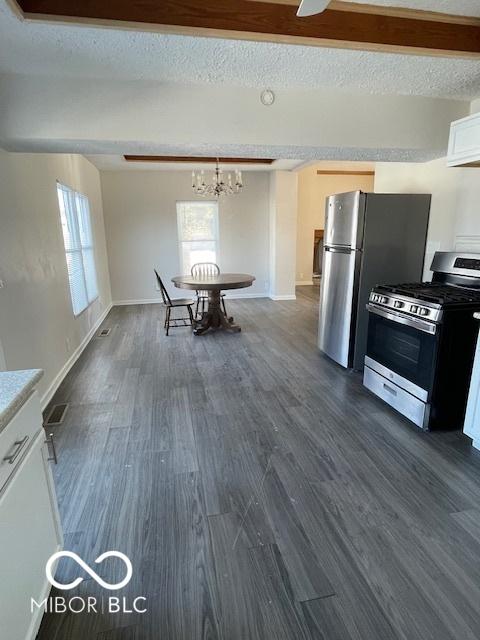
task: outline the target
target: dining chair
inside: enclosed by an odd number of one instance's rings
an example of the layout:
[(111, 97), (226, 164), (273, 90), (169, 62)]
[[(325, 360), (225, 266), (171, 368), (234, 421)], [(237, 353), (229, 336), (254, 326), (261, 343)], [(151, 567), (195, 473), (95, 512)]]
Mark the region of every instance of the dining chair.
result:
[[(191, 271), (191, 275), (195, 278), (199, 278), (211, 276), (215, 276), (220, 274), (220, 269), (217, 264), (209, 262), (197, 263), (192, 266)], [(201, 304), (201, 312), (200, 317), (202, 317), (205, 312), (205, 308), (208, 297), (208, 291), (196, 290), (196, 301), (195, 318), (199, 318), (199, 308)], [(225, 294), (221, 294), (221, 302), (223, 311), (226, 317), (227, 313), (225, 303)]]
[[(194, 322), (194, 318), (192, 308), (196, 301), (189, 299), (171, 299), (157, 271), (154, 269), (155, 274), (161, 293), (164, 304), (166, 308), (164, 327), (166, 331), (166, 336), (169, 336), (169, 329), (184, 326), (193, 326)], [(181, 308), (186, 307), (188, 311), (188, 317), (175, 318), (171, 318), (171, 312), (172, 308)], [(183, 324), (178, 324), (180, 322)]]

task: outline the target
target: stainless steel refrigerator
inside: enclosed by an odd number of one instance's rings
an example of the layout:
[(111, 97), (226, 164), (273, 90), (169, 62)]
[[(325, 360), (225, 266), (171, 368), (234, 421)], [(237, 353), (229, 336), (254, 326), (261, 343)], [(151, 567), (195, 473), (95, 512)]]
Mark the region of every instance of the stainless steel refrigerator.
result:
[(320, 303), (319, 326), (319, 347), (327, 355), (346, 368), (363, 369), (366, 349), (368, 318), (366, 307), (372, 286), (384, 283), (420, 282), (422, 278), (431, 199), (431, 194), (376, 194), (357, 191), (328, 197), (326, 203), (323, 270)]

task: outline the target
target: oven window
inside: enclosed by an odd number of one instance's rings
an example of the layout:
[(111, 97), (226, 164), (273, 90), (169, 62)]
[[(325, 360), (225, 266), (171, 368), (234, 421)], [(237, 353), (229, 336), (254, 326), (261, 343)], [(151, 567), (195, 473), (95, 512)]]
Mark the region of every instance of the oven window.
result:
[(381, 317), (370, 312), (369, 323), (367, 354), (377, 362), (429, 392), (431, 386), (435, 364), (437, 336), (425, 333), (419, 330)]

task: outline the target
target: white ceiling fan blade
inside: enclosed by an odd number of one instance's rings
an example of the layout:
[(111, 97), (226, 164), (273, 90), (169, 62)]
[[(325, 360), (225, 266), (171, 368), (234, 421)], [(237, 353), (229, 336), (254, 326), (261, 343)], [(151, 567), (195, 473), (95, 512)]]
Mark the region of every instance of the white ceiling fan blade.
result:
[(299, 8), (297, 12), (297, 17), (305, 17), (310, 16), (321, 13), (325, 10), (330, 3), (331, 0), (302, 0)]

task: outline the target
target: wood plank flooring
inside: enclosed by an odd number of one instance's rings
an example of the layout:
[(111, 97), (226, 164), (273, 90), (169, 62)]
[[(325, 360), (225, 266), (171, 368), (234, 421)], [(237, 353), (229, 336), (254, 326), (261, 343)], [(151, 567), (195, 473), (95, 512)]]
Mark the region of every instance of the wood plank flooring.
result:
[[(67, 548), (79, 554), (91, 567), (99, 554), (112, 549), (126, 553), (133, 563), (133, 579), (119, 594), (128, 598), (146, 596), (147, 614), (46, 614), (38, 640), (474, 640), (480, 637), (480, 457), (458, 433), (422, 433), (363, 389), (360, 375), (348, 373), (320, 355), (316, 347), (318, 289), (299, 286), (297, 301), (275, 302), (264, 299), (229, 301), (227, 306), (243, 329), (239, 335), (220, 334), (195, 337), (185, 328), (173, 330), (168, 338), (164, 335), (162, 306), (114, 307), (103, 325), (113, 329), (107, 338), (94, 338), (55, 396), (54, 403), (70, 403), (65, 422), (54, 429), (60, 461), (54, 471)], [(67, 595), (107, 596), (92, 578)], [(111, 559), (97, 569), (110, 582), (123, 578), (123, 570)], [(70, 561), (60, 561), (58, 578), (66, 582), (78, 576), (78, 567)]]

